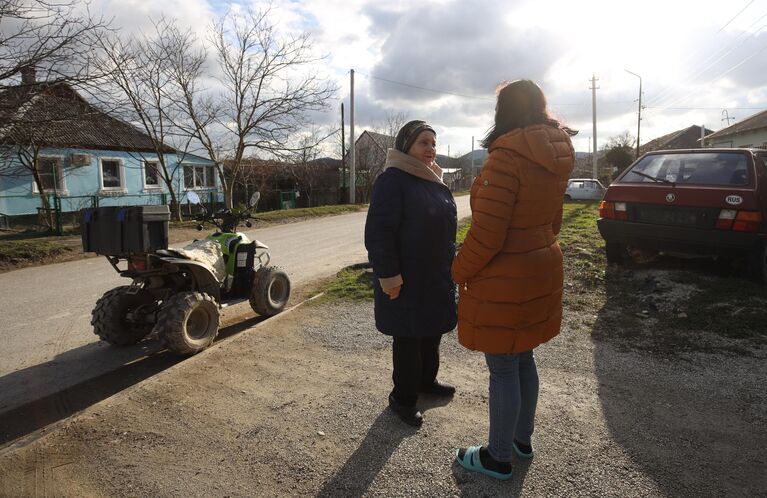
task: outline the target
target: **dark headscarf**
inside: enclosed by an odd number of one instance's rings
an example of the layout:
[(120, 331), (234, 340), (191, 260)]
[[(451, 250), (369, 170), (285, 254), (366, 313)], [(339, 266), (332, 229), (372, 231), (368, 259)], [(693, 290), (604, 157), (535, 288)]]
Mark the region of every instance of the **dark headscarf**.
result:
[(413, 144), (420, 133), (425, 130), (431, 131), (436, 137), (436, 133), (433, 128), (424, 121), (420, 120), (412, 120), (404, 125), (397, 134), (395, 142), (395, 148), (403, 153), (407, 153), (410, 148)]

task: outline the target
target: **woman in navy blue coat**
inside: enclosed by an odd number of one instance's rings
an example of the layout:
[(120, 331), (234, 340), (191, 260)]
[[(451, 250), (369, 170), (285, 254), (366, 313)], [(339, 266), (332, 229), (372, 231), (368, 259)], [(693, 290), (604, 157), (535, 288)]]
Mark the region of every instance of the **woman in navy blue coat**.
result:
[(455, 252), (457, 212), (452, 194), (442, 181), (442, 170), (436, 163), (436, 133), (426, 122), (415, 120), (404, 125), (396, 137), (395, 149), (388, 149), (384, 172), (376, 180), (365, 226), (365, 243), (376, 278), (374, 286), (376, 328), (383, 333), (393, 336), (393, 389), (389, 397), (389, 405), (404, 422), (419, 427), (423, 419), (416, 406), (419, 393), (429, 393), (441, 396), (453, 396), (455, 388), (436, 380), (439, 367), (439, 346), (442, 334), (452, 331), (456, 324), (455, 286), (450, 271)]

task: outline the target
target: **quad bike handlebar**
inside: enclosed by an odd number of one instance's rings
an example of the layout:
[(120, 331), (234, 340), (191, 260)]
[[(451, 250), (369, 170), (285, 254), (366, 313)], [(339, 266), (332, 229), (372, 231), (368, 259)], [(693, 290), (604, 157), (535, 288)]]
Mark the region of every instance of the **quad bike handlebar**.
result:
[(205, 223), (213, 224), (219, 231), (233, 233), (242, 222), (248, 227), (252, 227), (251, 216), (250, 211), (234, 212), (229, 209), (224, 208), (219, 210), (214, 213), (210, 213), (205, 210), (201, 213), (195, 216), (195, 220), (200, 222), (197, 227), (198, 230), (202, 230)]
[(236, 231), (238, 225), (244, 222), (247, 227), (252, 227), (250, 210), (255, 210), (260, 197), (260, 193), (256, 192), (251, 196), (248, 208), (240, 212), (234, 212), (227, 208), (220, 209), (214, 213), (209, 212), (196, 193), (192, 191), (187, 193), (187, 197), (190, 202), (201, 205), (202, 213), (194, 217), (200, 223), (196, 228), (202, 231), (204, 223), (210, 223), (216, 226), (222, 232), (232, 233)]

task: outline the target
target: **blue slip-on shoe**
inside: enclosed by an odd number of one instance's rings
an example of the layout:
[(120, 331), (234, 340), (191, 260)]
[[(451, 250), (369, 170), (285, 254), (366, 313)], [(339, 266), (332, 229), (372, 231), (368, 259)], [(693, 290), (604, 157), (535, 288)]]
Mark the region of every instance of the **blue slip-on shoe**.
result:
[[(534, 452), (531, 445), (525, 445), (515, 440), (513, 442), (513, 449), (516, 454), (521, 458), (526, 459), (532, 459), (534, 455)], [(524, 451), (519, 446), (526, 446), (530, 451)]]
[(460, 456), (461, 449), (456, 450), (456, 459), (462, 467), (470, 471), (484, 474), (499, 480), (509, 480), (512, 476), (512, 472), (506, 473), (501, 473), (487, 469), (482, 465), (479, 453), (481, 446), (472, 446), (465, 449), (462, 459)]

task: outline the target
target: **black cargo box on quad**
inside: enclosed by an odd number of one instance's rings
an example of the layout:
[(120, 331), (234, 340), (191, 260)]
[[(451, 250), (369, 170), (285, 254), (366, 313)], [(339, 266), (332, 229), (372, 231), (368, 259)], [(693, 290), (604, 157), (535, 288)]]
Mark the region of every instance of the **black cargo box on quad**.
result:
[(168, 248), (168, 235), (170, 215), (169, 207), (166, 205), (154, 206), (102, 207), (83, 210), (82, 227), (82, 243), (84, 252), (94, 252), (101, 255), (112, 255), (117, 256), (131, 254), (152, 252), (156, 250)]

